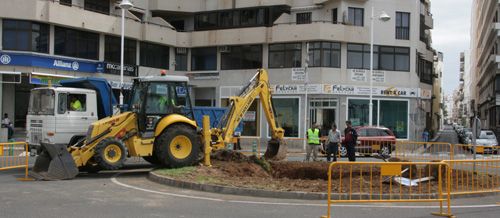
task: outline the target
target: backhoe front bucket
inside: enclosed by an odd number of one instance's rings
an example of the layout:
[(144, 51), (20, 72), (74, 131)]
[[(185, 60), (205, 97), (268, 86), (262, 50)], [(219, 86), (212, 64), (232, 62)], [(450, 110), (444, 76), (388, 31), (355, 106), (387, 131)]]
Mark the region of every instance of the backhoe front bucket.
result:
[(30, 175), (35, 178), (39, 180), (60, 180), (71, 179), (75, 178), (79, 171), (71, 155), (68, 151), (66, 145), (62, 144), (53, 144), (41, 143), (42, 152), (37, 158), (34, 166)]
[(267, 160), (271, 160), (280, 161), (286, 159), (287, 149), (287, 148), (286, 144), (279, 140), (273, 139), (271, 139), (268, 143), (267, 149), (266, 150), (264, 154), (264, 158)]

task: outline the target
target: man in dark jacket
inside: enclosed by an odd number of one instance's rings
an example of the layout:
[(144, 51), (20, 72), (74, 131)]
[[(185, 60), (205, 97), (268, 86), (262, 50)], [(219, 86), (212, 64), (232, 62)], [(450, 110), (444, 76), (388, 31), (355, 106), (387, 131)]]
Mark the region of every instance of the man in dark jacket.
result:
[(349, 161), (355, 162), (355, 148), (357, 141), (358, 134), (354, 128), (352, 128), (352, 124), (350, 120), (346, 121), (346, 127), (344, 131), (344, 139), (342, 143), (346, 148)]

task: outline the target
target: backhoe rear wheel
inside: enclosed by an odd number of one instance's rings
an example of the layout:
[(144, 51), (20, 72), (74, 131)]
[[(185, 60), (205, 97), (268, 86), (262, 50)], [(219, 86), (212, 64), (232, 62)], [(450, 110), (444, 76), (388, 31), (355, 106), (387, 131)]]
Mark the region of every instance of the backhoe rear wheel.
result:
[(121, 168), (124, 164), (127, 155), (127, 151), (122, 141), (118, 140), (114, 138), (107, 138), (98, 143), (95, 149), (94, 159), (97, 164), (103, 169), (108, 170), (115, 170)]
[(155, 152), (159, 161), (164, 165), (175, 168), (194, 165), (198, 162), (201, 147), (199, 139), (195, 129), (191, 127), (184, 125), (174, 125), (164, 130), (160, 136), (156, 139), (155, 144)]

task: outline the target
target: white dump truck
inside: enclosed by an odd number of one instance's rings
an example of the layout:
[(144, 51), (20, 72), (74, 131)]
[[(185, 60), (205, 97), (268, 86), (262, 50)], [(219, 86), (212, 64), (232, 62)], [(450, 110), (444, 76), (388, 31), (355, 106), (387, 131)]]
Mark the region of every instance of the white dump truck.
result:
[(65, 80), (60, 82), (61, 86), (57, 87), (46, 87), (32, 89), (29, 101), (29, 105), (26, 128), (27, 132), (27, 140), (31, 149), (38, 149), (41, 142), (60, 144), (74, 144), (85, 137), (87, 131), (90, 124), (98, 120), (111, 115), (117, 111), (117, 102), (112, 92), (112, 88), (106, 80), (101, 78), (80, 78), (76, 79)]

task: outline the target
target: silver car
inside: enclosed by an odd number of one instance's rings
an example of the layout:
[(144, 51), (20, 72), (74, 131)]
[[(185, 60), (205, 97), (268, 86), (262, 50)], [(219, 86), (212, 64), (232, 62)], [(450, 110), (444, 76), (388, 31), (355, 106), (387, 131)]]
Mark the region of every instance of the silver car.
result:
[(484, 153), (497, 153), (498, 151), (498, 142), (496, 137), (493, 131), (489, 130), (481, 130), (481, 132), (479, 136), (476, 140), (476, 144), (484, 146)]

